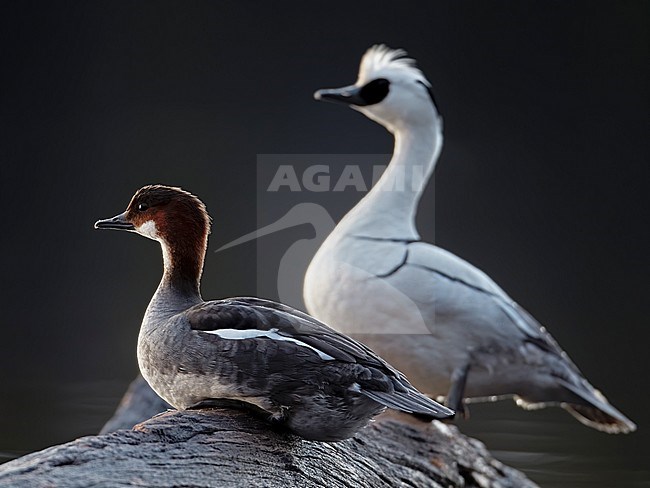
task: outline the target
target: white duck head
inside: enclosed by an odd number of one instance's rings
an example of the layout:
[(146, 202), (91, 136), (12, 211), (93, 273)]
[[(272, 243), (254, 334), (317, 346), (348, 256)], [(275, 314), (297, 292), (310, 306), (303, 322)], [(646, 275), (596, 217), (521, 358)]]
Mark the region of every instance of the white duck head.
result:
[(358, 78), (356, 84), (336, 89), (323, 89), (315, 92), (314, 97), (318, 100), (329, 101), (347, 104), (384, 126), (393, 133), (402, 128), (425, 125), (441, 124), (441, 119), (431, 89), (431, 84), (416, 66), (415, 60), (409, 58), (403, 49), (391, 49), (384, 45), (375, 45), (366, 52), (361, 60)]

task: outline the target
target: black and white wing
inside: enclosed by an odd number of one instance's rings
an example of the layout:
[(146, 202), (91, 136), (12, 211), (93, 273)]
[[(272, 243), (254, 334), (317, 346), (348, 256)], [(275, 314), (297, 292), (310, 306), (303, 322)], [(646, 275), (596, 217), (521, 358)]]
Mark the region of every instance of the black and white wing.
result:
[[(246, 345), (247, 351), (263, 348), (267, 353), (263, 362), (267, 363), (266, 369), (276, 371), (280, 365), (288, 370), (301, 368), (303, 364), (315, 365), (328, 374), (328, 381), (340, 382), (342, 386), (354, 392), (362, 394), (386, 406), (410, 413), (421, 414), (437, 418), (453, 417), (454, 412), (419, 393), (408, 381), (405, 376), (387, 363), (366, 346), (334, 330), (310, 316), (293, 308), (272, 301), (247, 297), (205, 302), (189, 309), (187, 315), (191, 328), (199, 333), (219, 337), (221, 341), (236, 341)], [(294, 377), (300, 371), (287, 371), (287, 376)]]
[(408, 245), (408, 257), (403, 266), (417, 268), (428, 272), (436, 279), (431, 279), (429, 288), (413, 282), (414, 287), (419, 286), (422, 291), (432, 288), (429, 293), (436, 296), (438, 303), (442, 303), (449, 307), (462, 310), (467, 308), (466, 304), (455, 302), (465, 294), (471, 294), (488, 299), (489, 306), (480, 310), (480, 319), (495, 323), (501, 323), (503, 315), (521, 333), (524, 341), (531, 343), (548, 353), (560, 357), (577, 370), (568, 357), (547, 330), (509, 296), (486, 274), (466, 261), (441, 248), (421, 242)]

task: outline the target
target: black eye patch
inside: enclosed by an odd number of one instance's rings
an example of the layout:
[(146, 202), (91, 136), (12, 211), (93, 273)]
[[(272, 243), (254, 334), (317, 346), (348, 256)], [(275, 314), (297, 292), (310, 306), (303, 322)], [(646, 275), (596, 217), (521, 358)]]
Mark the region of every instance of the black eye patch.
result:
[(365, 105), (372, 105), (380, 102), (388, 95), (389, 91), (390, 83), (387, 79), (381, 78), (372, 81), (363, 86), (360, 91), (358, 96), (365, 102)]

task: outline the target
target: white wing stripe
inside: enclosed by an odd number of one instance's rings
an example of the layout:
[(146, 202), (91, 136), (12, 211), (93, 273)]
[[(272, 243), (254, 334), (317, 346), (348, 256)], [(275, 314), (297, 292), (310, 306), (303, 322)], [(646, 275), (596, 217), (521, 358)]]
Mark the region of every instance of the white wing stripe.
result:
[(335, 358), (321, 351), (310, 345), (296, 339), (278, 334), (278, 329), (274, 329), (267, 330), (249, 329), (244, 330), (234, 329), (221, 329), (209, 331), (200, 331), (207, 333), (217, 335), (224, 339), (237, 340), (264, 337), (274, 340), (292, 342), (300, 346), (308, 348), (317, 353), (322, 360), (334, 360)]

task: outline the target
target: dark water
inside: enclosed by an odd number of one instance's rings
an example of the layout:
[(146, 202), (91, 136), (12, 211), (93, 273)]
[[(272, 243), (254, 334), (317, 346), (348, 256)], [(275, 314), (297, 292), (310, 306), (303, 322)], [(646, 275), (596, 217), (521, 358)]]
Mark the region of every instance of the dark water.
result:
[[(582, 426), (561, 410), (553, 409), (543, 411), (525, 412), (506, 401), (493, 404), (471, 405), (471, 419), (458, 421), (458, 425), (463, 432), (483, 441), (499, 460), (524, 472), (541, 486), (563, 488), (607, 487), (635, 487), (650, 486), (650, 466), (647, 447), (650, 437), (644, 430), (627, 436), (602, 434)], [(11, 405), (3, 404), (1, 417), (3, 437), (0, 441), (0, 462), (5, 462), (32, 451), (82, 436), (95, 434), (112, 413), (126, 386), (123, 381), (75, 382), (59, 385), (45, 384), (9, 385), (21, 398)]]
[(459, 421), (459, 426), (463, 432), (484, 442), (491, 451), (499, 460), (524, 472), (541, 486), (569, 488), (650, 486), (650, 466), (647, 447), (650, 437), (644, 429), (629, 435), (613, 435), (601, 433), (583, 426), (562, 410), (557, 408), (527, 412), (516, 407), (513, 402), (505, 401), (492, 404), (470, 405), (471, 418), (467, 421)]
[(55, 384), (47, 382), (3, 384), (4, 392), (10, 392), (14, 399), (10, 402), (4, 400), (0, 406), (0, 431), (4, 434), (0, 438), (0, 462), (4, 462), (36, 450), (72, 440), (78, 437), (96, 434), (112, 414), (127, 386), (124, 381), (105, 381), (74, 382)]

